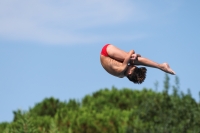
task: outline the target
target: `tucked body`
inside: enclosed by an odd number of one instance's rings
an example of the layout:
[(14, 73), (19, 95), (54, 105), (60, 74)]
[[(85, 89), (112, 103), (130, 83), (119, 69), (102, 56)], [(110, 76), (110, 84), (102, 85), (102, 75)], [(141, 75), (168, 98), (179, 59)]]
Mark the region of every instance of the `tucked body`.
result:
[(126, 76), (129, 80), (135, 83), (142, 83), (144, 80), (146, 76), (146, 71), (148, 70), (144, 67), (137, 67), (137, 65), (141, 65), (151, 67), (157, 68), (171, 74), (175, 74), (173, 70), (171, 69), (167, 63), (165, 63), (159, 64), (141, 56), (140, 54), (136, 54), (134, 50), (130, 50), (129, 52), (126, 52), (120, 49), (115, 46), (110, 44), (106, 44), (102, 49), (100, 56), (100, 60), (103, 67), (108, 73), (112, 75), (117, 77), (122, 78)]

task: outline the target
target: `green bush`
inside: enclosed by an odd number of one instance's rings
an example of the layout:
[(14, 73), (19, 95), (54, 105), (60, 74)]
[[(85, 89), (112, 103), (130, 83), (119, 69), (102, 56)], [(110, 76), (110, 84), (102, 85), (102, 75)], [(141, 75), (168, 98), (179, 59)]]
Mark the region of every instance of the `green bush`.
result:
[[(145, 88), (139, 91), (126, 88), (118, 89), (114, 87), (110, 89), (105, 88), (93, 93), (92, 95), (87, 95), (79, 102), (72, 99), (67, 102), (61, 102), (57, 99), (52, 98), (45, 98), (42, 102), (38, 103), (26, 113), (19, 110), (13, 112), (14, 114), (14, 118), (12, 122), (8, 123), (0, 123), (0, 130), (4, 133), (159, 133), (200, 133), (200, 105), (192, 96), (189, 89), (187, 95), (180, 91), (178, 77), (175, 78), (175, 86), (170, 87), (170, 80), (167, 74), (164, 81), (164, 89), (160, 92)], [(172, 88), (171, 94), (169, 93), (171, 88)]]

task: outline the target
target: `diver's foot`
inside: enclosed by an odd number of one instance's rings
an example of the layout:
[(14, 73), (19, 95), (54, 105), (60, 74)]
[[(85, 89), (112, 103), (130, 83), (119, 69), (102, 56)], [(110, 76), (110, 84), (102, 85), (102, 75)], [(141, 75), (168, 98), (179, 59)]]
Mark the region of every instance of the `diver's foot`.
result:
[(175, 75), (175, 73), (170, 67), (167, 63), (163, 63), (162, 62), (161, 67), (160, 69), (167, 73), (174, 75)]

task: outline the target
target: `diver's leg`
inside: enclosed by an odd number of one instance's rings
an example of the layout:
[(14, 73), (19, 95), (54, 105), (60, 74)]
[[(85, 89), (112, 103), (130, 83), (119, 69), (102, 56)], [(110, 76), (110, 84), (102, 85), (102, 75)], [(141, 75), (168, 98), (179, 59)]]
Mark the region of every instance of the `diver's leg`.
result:
[(107, 51), (108, 55), (112, 58), (118, 61), (123, 62), (126, 57), (128, 54), (128, 53), (120, 49), (115, 46), (110, 44), (109, 46), (108, 44)]
[[(163, 71), (171, 74), (175, 74), (175, 72), (171, 69), (167, 63), (165, 63), (159, 64), (153, 61), (143, 57), (137, 57), (137, 59), (133, 61), (135, 62), (132, 64), (137, 65), (141, 65), (150, 67), (157, 68)], [(119, 61), (123, 62), (125, 58), (128, 54), (128, 53), (120, 49), (115, 46), (110, 44), (109, 46), (108, 44), (107, 51), (108, 55), (112, 58)]]
[(153, 61), (149, 59), (142, 57), (137, 57), (137, 59), (133, 61), (135, 62), (132, 64), (137, 65), (141, 65), (150, 67), (157, 68), (167, 73), (174, 74), (176, 73), (170, 68), (170, 66), (166, 63), (164, 63), (160, 64)]

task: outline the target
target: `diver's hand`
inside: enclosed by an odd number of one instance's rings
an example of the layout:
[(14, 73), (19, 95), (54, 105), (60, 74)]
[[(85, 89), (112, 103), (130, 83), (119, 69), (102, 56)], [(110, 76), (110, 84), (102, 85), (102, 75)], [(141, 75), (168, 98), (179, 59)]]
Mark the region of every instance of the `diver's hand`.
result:
[(134, 62), (138, 59), (136, 58), (140, 57), (142, 56), (139, 54), (132, 54), (130, 60), (129, 64), (130, 62), (130, 64), (134, 64)]
[(132, 61), (134, 61), (138, 58), (136, 57), (141, 57), (141, 55), (139, 54), (132, 54), (130, 60)]

